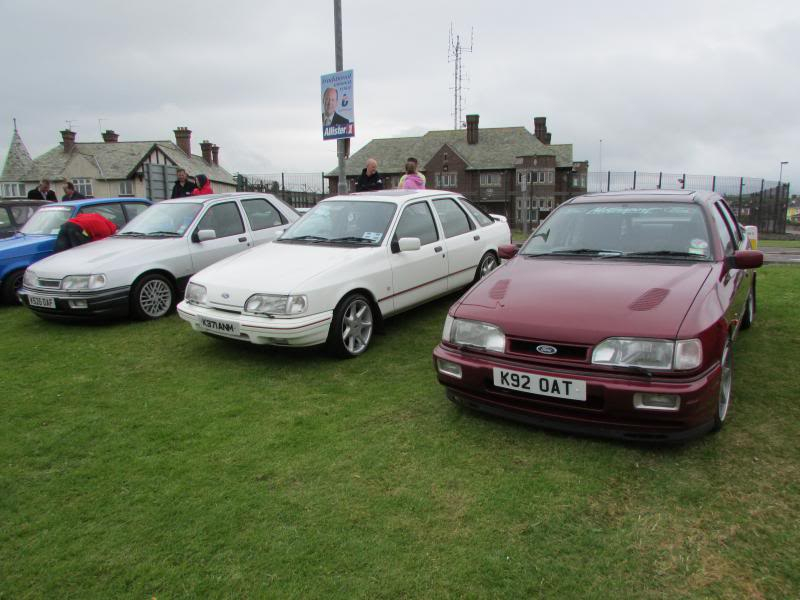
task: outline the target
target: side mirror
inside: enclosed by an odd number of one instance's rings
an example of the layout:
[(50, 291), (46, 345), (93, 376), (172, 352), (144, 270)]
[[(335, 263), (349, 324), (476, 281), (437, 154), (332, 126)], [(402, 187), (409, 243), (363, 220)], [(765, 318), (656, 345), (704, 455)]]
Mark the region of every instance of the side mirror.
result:
[(733, 256), (727, 258), (726, 262), (728, 263), (729, 268), (746, 269), (759, 268), (763, 263), (763, 253), (756, 250), (740, 250), (735, 252)]
[(510, 244), (506, 244), (498, 246), (498, 254), (501, 259), (510, 259), (514, 257), (518, 253), (519, 249), (516, 245)]
[(400, 252), (409, 251), (418, 251), (421, 247), (421, 241), (419, 238), (406, 237), (398, 239), (398, 247)]
[(217, 237), (215, 230), (211, 229), (205, 229), (203, 230), (199, 230), (197, 236), (198, 242), (202, 242), (215, 239)]

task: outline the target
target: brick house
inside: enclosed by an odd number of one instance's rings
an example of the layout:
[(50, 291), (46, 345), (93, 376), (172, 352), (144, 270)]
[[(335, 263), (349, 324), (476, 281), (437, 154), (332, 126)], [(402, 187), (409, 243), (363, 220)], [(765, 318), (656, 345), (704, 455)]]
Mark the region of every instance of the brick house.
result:
[(176, 141), (119, 141), (119, 134), (107, 129), (102, 135), (104, 142), (76, 142), (76, 133), (68, 129), (61, 132), (62, 142), (35, 159), (31, 158), (18, 132), (15, 128), (0, 180), (0, 197), (24, 197), (27, 192), (35, 188), (42, 178), (48, 178), (57, 197), (61, 198), (61, 185), (66, 181), (72, 181), (77, 191), (88, 197), (108, 197), (125, 196), (148, 197), (145, 176), (145, 164), (165, 165), (186, 170), (190, 178), (202, 173), (210, 179), (215, 192), (235, 191), (236, 186), (232, 175), (219, 164), (219, 147), (205, 139), (200, 145), (202, 155), (191, 154), (191, 131), (185, 127), (178, 127), (174, 132)]
[[(573, 161), (571, 144), (551, 144), (551, 134), (547, 130), (545, 117), (535, 117), (533, 134), (524, 127), (479, 128), (479, 115), (467, 115), (467, 129), (432, 131), (418, 137), (373, 139), (346, 161), (346, 174), (350, 191), (355, 191), (355, 181), (369, 158), (375, 158), (387, 187), (395, 187), (404, 171), (405, 159), (412, 156), (418, 159), (420, 171), (426, 175), (428, 188), (457, 191), (495, 213), (505, 214), (516, 224), (526, 217), (533, 222), (543, 219), (554, 207), (569, 198), (586, 192), (588, 161)], [(330, 193), (337, 193), (338, 172), (334, 170), (326, 174)]]

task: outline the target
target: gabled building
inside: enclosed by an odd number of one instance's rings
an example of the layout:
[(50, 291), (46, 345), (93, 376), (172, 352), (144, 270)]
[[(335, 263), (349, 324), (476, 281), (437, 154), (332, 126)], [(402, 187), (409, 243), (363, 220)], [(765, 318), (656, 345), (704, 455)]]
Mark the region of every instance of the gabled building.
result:
[(191, 154), (191, 131), (184, 126), (174, 130), (176, 141), (119, 141), (119, 134), (107, 129), (102, 135), (104, 142), (76, 142), (76, 132), (67, 129), (61, 132), (63, 142), (33, 160), (15, 128), (0, 180), (0, 197), (23, 197), (44, 178), (49, 179), (57, 196), (61, 195), (61, 184), (67, 181), (73, 182), (77, 191), (88, 197), (136, 196), (162, 199), (164, 194), (153, 194), (154, 185), (148, 186), (148, 178), (161, 177), (160, 186), (163, 191), (178, 167), (185, 169), (191, 178), (204, 173), (211, 181), (215, 192), (236, 191), (233, 175), (219, 165), (219, 147), (206, 140), (200, 144), (202, 155)]
[[(428, 188), (456, 191), (494, 212), (505, 214), (514, 222), (541, 220), (557, 205), (569, 198), (586, 192), (588, 161), (573, 161), (572, 144), (552, 144), (545, 117), (535, 117), (533, 134), (526, 127), (479, 128), (479, 115), (467, 115), (467, 129), (430, 131), (420, 137), (373, 139), (346, 161), (346, 174), (350, 191), (355, 191), (355, 182), (368, 158), (375, 158), (386, 185), (395, 187), (404, 172), (405, 162), (409, 156), (419, 160), (419, 170), (426, 175)], [(334, 170), (326, 174), (330, 193), (337, 193), (338, 171)]]

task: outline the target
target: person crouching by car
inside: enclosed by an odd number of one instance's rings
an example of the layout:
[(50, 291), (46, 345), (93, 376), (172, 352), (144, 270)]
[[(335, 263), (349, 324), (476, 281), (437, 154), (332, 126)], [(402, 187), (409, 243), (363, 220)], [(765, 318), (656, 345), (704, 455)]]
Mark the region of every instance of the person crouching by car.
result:
[(209, 180), (204, 174), (198, 174), (196, 177), (197, 186), (192, 192), (192, 196), (203, 195), (209, 195), (214, 193)]
[(56, 241), (55, 253), (93, 241), (100, 240), (116, 233), (117, 229), (115, 224), (101, 215), (94, 213), (87, 213), (78, 215), (70, 219), (61, 226)]

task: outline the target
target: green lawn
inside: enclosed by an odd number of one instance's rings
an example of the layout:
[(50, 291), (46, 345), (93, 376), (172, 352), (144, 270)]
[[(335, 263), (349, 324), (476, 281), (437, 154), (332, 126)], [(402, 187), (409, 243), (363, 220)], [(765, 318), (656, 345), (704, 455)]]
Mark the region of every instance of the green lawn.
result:
[(452, 297), (391, 321), (367, 354), (353, 361), (332, 360), (319, 350), (286, 351), (222, 341), (199, 335), (175, 316), (158, 322), (83, 326), (43, 323), (24, 308), (0, 308), (2, 383), (0, 449), (0, 598), (535, 598), (800, 598), (800, 319), (797, 308), (800, 268), (769, 266), (759, 270), (759, 311), (754, 328), (740, 335), (736, 348), (735, 396), (730, 421), (722, 432), (682, 447), (646, 447), (558, 434), (463, 412), (447, 402), (434, 377), (430, 356)]

